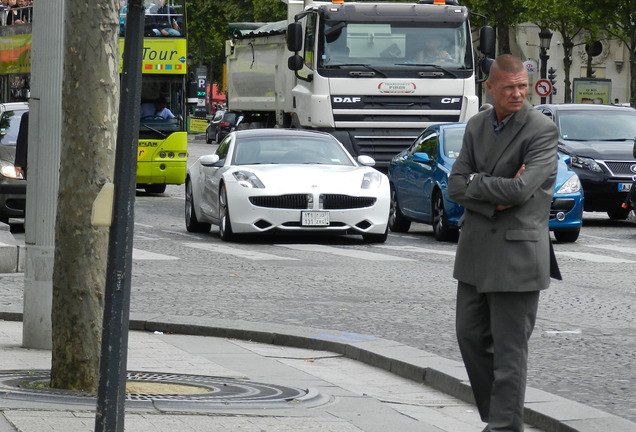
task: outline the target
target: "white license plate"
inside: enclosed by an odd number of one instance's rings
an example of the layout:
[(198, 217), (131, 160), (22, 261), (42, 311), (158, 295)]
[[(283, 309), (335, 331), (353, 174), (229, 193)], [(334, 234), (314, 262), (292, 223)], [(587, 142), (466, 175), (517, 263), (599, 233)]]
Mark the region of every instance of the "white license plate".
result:
[(301, 222), (302, 226), (325, 226), (329, 225), (329, 212), (323, 211), (302, 211), (301, 214)]
[(618, 191), (621, 192), (629, 192), (632, 186), (632, 183), (619, 183), (618, 186)]

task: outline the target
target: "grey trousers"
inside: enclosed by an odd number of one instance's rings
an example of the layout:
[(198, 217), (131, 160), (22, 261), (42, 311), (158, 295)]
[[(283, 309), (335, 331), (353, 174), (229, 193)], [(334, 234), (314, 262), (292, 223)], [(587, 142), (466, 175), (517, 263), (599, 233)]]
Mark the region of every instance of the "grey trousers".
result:
[(459, 281), (457, 290), (456, 330), (459, 347), (468, 375), (481, 419), (487, 423), (492, 432), (522, 432), (527, 372), (528, 342), (534, 327), (537, 313), (540, 291), (516, 292), (478, 293), (474, 286)]

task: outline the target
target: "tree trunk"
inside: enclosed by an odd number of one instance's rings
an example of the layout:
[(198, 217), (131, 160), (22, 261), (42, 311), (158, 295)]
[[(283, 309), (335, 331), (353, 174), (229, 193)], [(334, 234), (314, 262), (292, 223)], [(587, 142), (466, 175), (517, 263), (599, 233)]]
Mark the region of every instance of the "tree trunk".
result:
[(574, 45), (570, 38), (564, 38), (563, 44), (564, 50), (564, 57), (563, 61), (564, 67), (564, 103), (572, 103), (572, 95), (571, 82), (570, 77), (571, 71), (572, 59), (571, 61)]
[(62, 95), (62, 138), (58, 204), (55, 232), (55, 252), (53, 278), (51, 387), (96, 392), (99, 375), (99, 365), (109, 228), (91, 226), (91, 213), (93, 202), (104, 184), (111, 181), (113, 175), (119, 101), (118, 14), (118, 0), (109, 0), (98, 2), (79, 0), (66, 0), (65, 22), (73, 25), (65, 25), (65, 59)]
[(498, 55), (507, 54), (511, 54), (510, 41), (510, 26), (506, 24), (502, 24), (497, 26), (498, 48)]

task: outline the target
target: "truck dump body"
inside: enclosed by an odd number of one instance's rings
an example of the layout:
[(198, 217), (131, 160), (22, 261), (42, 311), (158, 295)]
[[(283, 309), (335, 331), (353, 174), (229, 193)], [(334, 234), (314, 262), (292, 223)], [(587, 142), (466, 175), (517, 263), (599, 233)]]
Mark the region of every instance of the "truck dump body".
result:
[(471, 33), (468, 24), (468, 12), (463, 6), (399, 3), (348, 3), (340, 4), (314, 4), (296, 17), (303, 30), (303, 46), (296, 59), (301, 67), (294, 73), (286, 68), (288, 58), (294, 54), (286, 49), (284, 22), (269, 27), (266, 32), (257, 31), (240, 36), (227, 43), (228, 103), (230, 109), (267, 113), (274, 117), (276, 125), (317, 129), (330, 132), (346, 145), (355, 155), (366, 154), (375, 158), (379, 166), (387, 166), (391, 158), (409, 145), (425, 127), (437, 123), (465, 121), (478, 111)]

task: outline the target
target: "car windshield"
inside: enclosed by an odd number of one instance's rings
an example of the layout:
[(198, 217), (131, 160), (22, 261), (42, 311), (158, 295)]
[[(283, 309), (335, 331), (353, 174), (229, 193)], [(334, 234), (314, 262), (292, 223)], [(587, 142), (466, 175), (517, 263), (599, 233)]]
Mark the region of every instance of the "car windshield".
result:
[(26, 111), (19, 110), (21, 111), (7, 111), (3, 113), (0, 122), (0, 145), (7, 146), (15, 146), (16, 144), (22, 114)]
[(559, 111), (558, 122), (558, 127), (562, 138), (567, 140), (584, 141), (612, 141), (633, 140), (636, 136), (636, 110), (632, 111), (599, 110)]
[(222, 119), (222, 121), (232, 123), (235, 121), (236, 117), (236, 113), (225, 113), (225, 114)]
[(234, 165), (269, 164), (307, 164), (354, 165), (337, 141), (320, 137), (293, 137), (286, 135), (275, 136), (240, 138), (235, 142)]
[(462, 146), (462, 142), (464, 134), (464, 127), (460, 128), (447, 128), (444, 132), (443, 149), (445, 156), (454, 159), (458, 157)]

